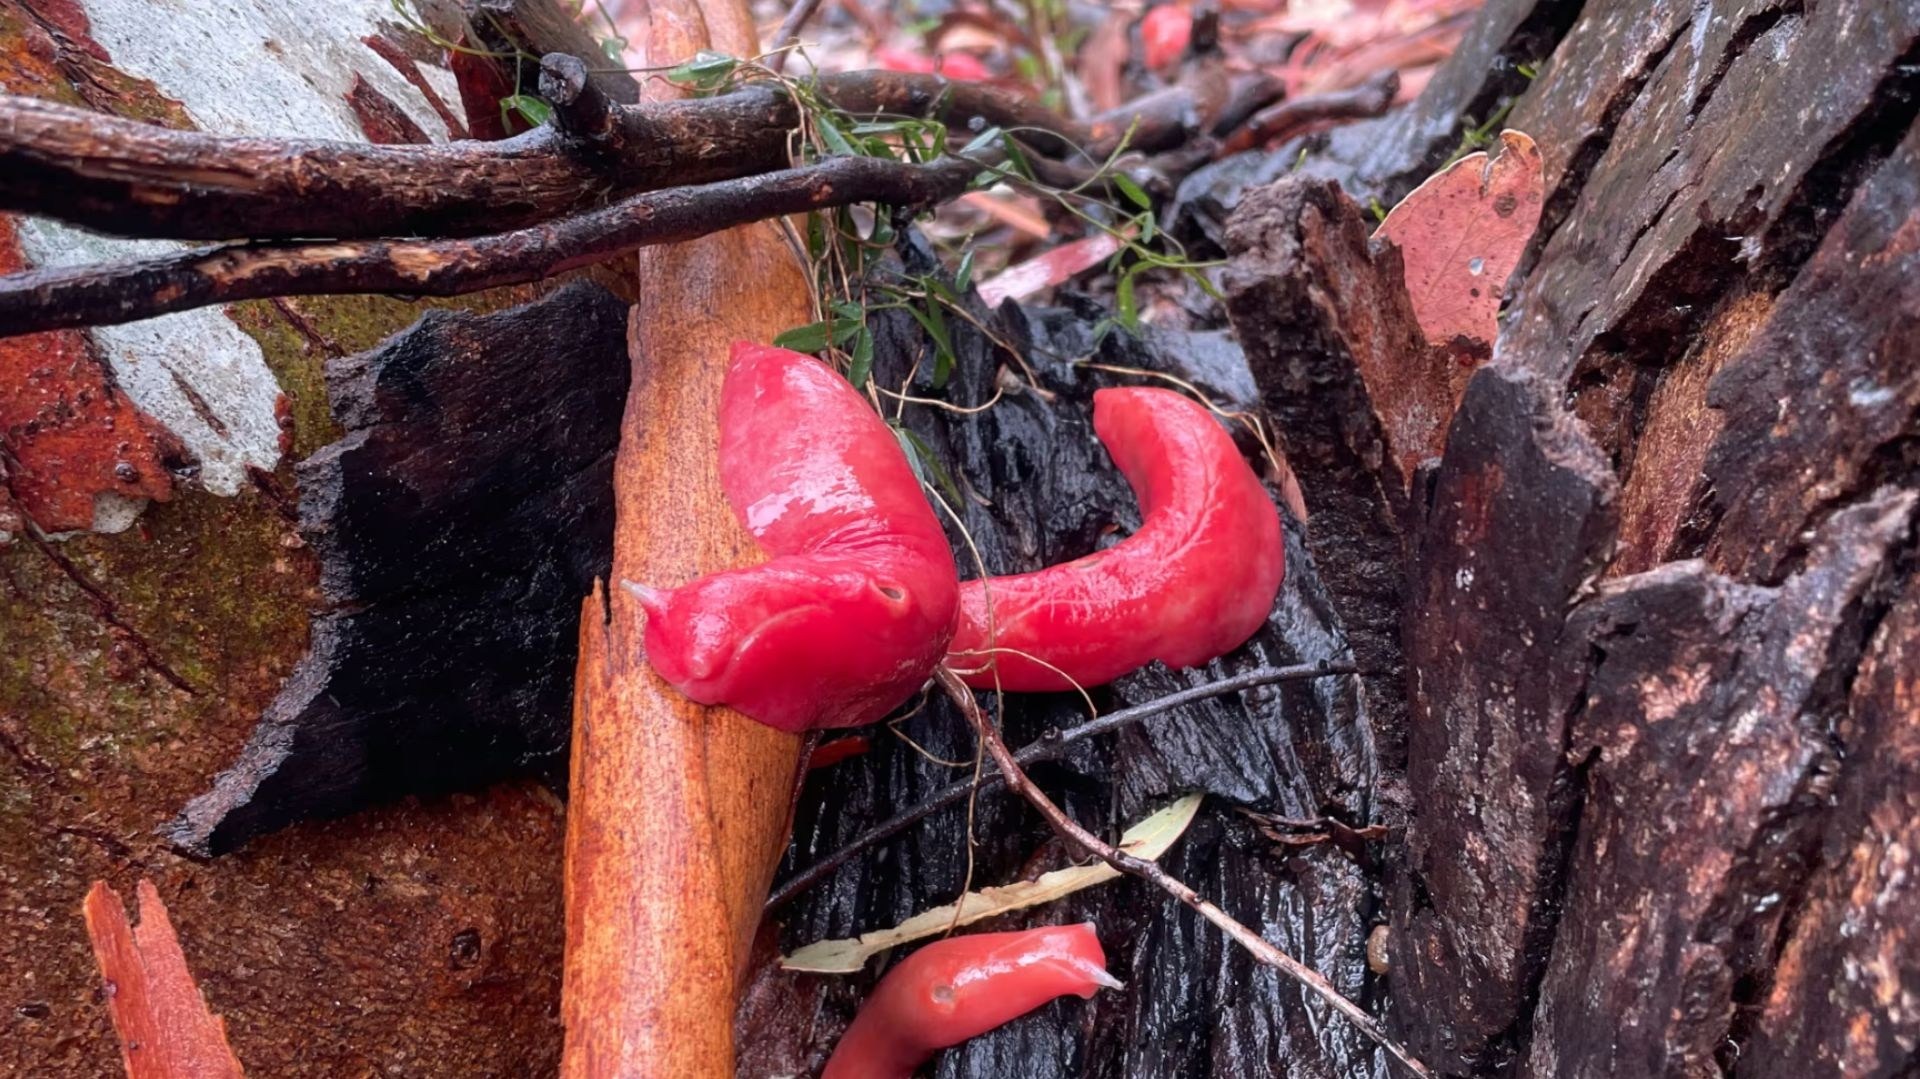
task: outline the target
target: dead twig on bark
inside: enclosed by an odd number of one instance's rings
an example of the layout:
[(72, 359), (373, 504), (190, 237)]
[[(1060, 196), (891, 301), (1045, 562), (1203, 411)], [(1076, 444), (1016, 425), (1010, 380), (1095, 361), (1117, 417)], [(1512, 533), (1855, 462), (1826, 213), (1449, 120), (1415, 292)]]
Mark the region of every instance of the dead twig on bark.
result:
[[(577, 82), (557, 53), (544, 59), (543, 85), (562, 93), (557, 122), (508, 139), (425, 145), (376, 145), (318, 140), (230, 137), (170, 129), (25, 97), (0, 96), (0, 211), (42, 215), (113, 235), (194, 240), (464, 236), (503, 231), (559, 217), (637, 192), (772, 172), (790, 165), (789, 137), (802, 120), (794, 96), (771, 81), (753, 82), (714, 97), (627, 105), (611, 102), (579, 69)], [(1089, 130), (1014, 92), (924, 74), (871, 71), (825, 76), (811, 84), (823, 103), (854, 118), (923, 117), (965, 130), (976, 123), (1014, 130), (1039, 153), (1064, 156), (1093, 140)]]
[(1400, 79), (1396, 71), (1386, 71), (1351, 89), (1305, 96), (1281, 102), (1257, 113), (1226, 140), (1223, 146), (1224, 153), (1235, 153), (1291, 138), (1317, 124), (1375, 117), (1385, 113), (1398, 93)]
[(1315, 971), (1285, 953), (1160, 868), (1156, 862), (1144, 860), (1120, 850), (1088, 832), (1063, 811), (1027, 777), (970, 690), (955, 673), (943, 666), (935, 671), (935, 679), (965, 715), (1009, 787), (1028, 801), (1066, 843), (1102, 860), (1120, 872), (1146, 880), (1186, 904), (1246, 949), (1257, 961), (1283, 973), (1326, 1001), (1411, 1073), (1424, 1079), (1431, 1079), (1433, 1073), (1404, 1047), (1390, 1038), (1374, 1018)]
[[(1265, 667), (1175, 692), (1147, 702), (1104, 715), (1065, 730), (1053, 731), (1014, 754), (1014, 760), (1023, 767), (1061, 757), (1072, 744), (1098, 735), (1113, 732), (1195, 702), (1273, 684), (1357, 673), (1357, 667), (1331, 664), (1304, 664), (1286, 667)], [(961, 803), (974, 792), (990, 790), (1002, 784), (1005, 776), (995, 772), (951, 784), (920, 802), (877, 825), (779, 885), (767, 900), (768, 911), (796, 899), (863, 851), (898, 834), (937, 811)]]
[(922, 166), (876, 158), (845, 157), (778, 173), (636, 195), (609, 207), (533, 228), (469, 239), (236, 245), (125, 263), (30, 271), (0, 277), (0, 337), (59, 328), (115, 324), (208, 305), (295, 295), (373, 293), (446, 296), (541, 279), (639, 247), (680, 242), (753, 221), (866, 201), (919, 208), (957, 197), (987, 164), (955, 157)]

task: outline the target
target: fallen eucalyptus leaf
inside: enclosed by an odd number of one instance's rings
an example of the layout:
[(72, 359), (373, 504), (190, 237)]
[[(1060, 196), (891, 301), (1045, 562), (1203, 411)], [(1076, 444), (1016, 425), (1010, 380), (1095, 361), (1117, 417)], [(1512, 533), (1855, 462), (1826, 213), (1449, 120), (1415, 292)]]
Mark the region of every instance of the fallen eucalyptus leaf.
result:
[[(856, 937), (821, 941), (802, 947), (779, 961), (784, 969), (817, 974), (854, 974), (877, 953), (993, 916), (1046, 903), (1119, 876), (1119, 872), (1103, 862), (1051, 871), (1031, 881), (981, 889), (965, 895), (956, 903), (925, 911), (890, 929), (876, 931)], [(1146, 860), (1157, 859), (1175, 843), (1193, 821), (1204, 795), (1188, 794), (1137, 823), (1123, 834), (1119, 849)]]

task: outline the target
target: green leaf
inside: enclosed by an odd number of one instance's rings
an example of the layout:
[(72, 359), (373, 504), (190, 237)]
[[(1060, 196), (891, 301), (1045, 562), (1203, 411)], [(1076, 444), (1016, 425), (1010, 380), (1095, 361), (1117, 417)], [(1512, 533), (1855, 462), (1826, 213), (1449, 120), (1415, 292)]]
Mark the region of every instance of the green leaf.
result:
[(500, 101), (503, 125), (511, 126), (510, 116), (517, 115), (532, 126), (539, 126), (548, 122), (552, 115), (552, 108), (547, 102), (537, 96), (520, 94), (503, 97)]
[(859, 329), (851, 353), (852, 361), (848, 374), (849, 382), (857, 388), (862, 388), (870, 376), (874, 355), (874, 340), (870, 329), (863, 325)]
[[(1080, 890), (1120, 877), (1120, 873), (1101, 861), (1046, 872), (1035, 879), (967, 892), (956, 903), (922, 912), (890, 929), (871, 932), (856, 938), (818, 941), (778, 960), (783, 969), (820, 974), (856, 974), (876, 954), (991, 917), (1050, 903)], [(1203, 795), (1189, 793), (1129, 828), (1121, 837), (1120, 848), (1134, 857), (1150, 861), (1159, 858), (1177, 842), (1196, 817)]]
[(1120, 322), (1130, 330), (1137, 328), (1138, 322), (1134, 283), (1137, 266), (1127, 271), (1121, 278), (1116, 289), (1116, 302), (1117, 312)]
[(722, 86), (738, 67), (740, 62), (736, 59), (716, 52), (702, 50), (690, 59), (668, 71), (666, 76), (669, 81), (700, 91), (712, 91)]
[(623, 37), (610, 37), (601, 40), (600, 44), (602, 51), (611, 63), (622, 63), (624, 56), (624, 50), (627, 43)]
[(970, 248), (963, 256), (956, 271), (954, 283), (956, 290), (963, 293), (967, 290), (970, 284), (974, 266), (975, 252)]
[(936, 389), (944, 388), (957, 361), (946, 326), (944, 315), (937, 301), (929, 300), (925, 307), (909, 304), (906, 308), (933, 340), (936, 355), (933, 376), (933, 384)]
[(959, 151), (957, 156), (966, 157), (979, 153), (999, 141), (1003, 133), (1000, 127), (994, 126), (982, 131), (972, 139)]
[(833, 156), (864, 156), (854, 147), (832, 118), (824, 115), (815, 115), (816, 128), (822, 141)]
[(903, 427), (895, 426), (894, 430), (908, 458), (909, 464), (922, 484), (929, 484), (928, 473), (932, 475), (932, 483), (938, 485), (949, 500), (949, 505), (958, 508), (962, 502), (960, 492), (953, 478), (937, 455), (919, 436)]
[(793, 328), (785, 331), (775, 337), (773, 343), (777, 347), (786, 348), (798, 352), (813, 354), (824, 350), (828, 347), (831, 321), (820, 321)]
[(1123, 173), (1115, 172), (1110, 177), (1112, 182), (1126, 197), (1140, 208), (1149, 211), (1153, 209), (1152, 201), (1145, 191), (1134, 180)]
[(1009, 164), (1017, 175), (1029, 181), (1034, 180), (1034, 173), (1029, 159), (1016, 138), (1009, 136), (1003, 139), (1002, 148), (1007, 156)]

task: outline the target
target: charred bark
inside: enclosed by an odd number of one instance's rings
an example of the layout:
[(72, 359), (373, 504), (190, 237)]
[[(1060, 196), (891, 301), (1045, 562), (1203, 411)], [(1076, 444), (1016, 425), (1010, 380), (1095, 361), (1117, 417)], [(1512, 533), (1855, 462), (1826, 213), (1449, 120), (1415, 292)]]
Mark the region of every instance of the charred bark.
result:
[(508, 776), (536, 773), (557, 784), (564, 776), (579, 600), (608, 571), (612, 533), (611, 466), (627, 380), (624, 341), (627, 305), (596, 284), (577, 281), (530, 305), (484, 316), (434, 313), (372, 352), (333, 361), (328, 372), (335, 413), (347, 434), (297, 466), (300, 531), (319, 554), (323, 607), (313, 613), (311, 649), (284, 685), (236, 763), (169, 828), (174, 843), (199, 854), (220, 853), (300, 819), (337, 816), (406, 794), (465, 790)]

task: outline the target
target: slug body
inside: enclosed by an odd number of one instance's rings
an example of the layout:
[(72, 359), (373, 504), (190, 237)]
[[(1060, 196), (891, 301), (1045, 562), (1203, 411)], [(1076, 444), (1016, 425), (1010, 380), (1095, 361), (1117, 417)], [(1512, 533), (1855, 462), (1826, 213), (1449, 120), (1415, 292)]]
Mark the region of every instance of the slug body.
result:
[(978, 1036), (1067, 993), (1090, 998), (1100, 987), (1117, 988), (1121, 985), (1105, 972), (1105, 955), (1090, 922), (1022, 931), (953, 937), (925, 946), (890, 971), (871, 994), (831, 1057), (820, 1079), (910, 1079), (916, 1068), (938, 1050)]
[(958, 582), (950, 547), (893, 433), (843, 377), (815, 359), (787, 350), (742, 342), (734, 344), (720, 404), (718, 461), (723, 492), (748, 531), (772, 558), (761, 565), (709, 575), (678, 588), (662, 589), (627, 583), (647, 611), (645, 638), (648, 661), (661, 677), (700, 704), (726, 704), (762, 723), (792, 732), (877, 721), (920, 687), (940, 660), (955, 626)]
[(1155, 388), (1107, 388), (1094, 394), (1094, 429), (1138, 497), (1143, 518), (1140, 530), (1108, 549), (1037, 572), (965, 582), (961, 587), (961, 617), (947, 662), (973, 687), (1019, 691), (1054, 691), (1103, 684), (1157, 659), (1176, 669), (1206, 662), (1243, 644), (1266, 621), (1284, 573), (1281, 527), (1273, 502), (1229, 436), (1202, 406), (1173, 391)]

